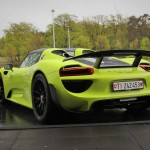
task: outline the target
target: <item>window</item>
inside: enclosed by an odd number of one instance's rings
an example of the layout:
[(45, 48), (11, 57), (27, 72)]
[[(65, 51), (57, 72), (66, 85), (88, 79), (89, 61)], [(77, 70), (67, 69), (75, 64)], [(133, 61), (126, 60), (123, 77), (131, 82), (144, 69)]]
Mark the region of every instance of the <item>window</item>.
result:
[(40, 57), (41, 53), (30, 53), (24, 60), (20, 66), (21, 68), (24, 67), (28, 67), (33, 65), (38, 62), (38, 61)]
[(56, 54), (60, 56), (67, 57), (69, 57), (69, 54), (62, 50), (54, 50), (52, 53)]

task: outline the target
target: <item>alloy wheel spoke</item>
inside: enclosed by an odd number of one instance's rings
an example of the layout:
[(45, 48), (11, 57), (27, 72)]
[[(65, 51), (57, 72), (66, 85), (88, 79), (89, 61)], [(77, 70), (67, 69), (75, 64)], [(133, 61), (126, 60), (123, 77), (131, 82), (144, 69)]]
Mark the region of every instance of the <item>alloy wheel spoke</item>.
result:
[(37, 81), (37, 87), (39, 92), (41, 93), (42, 91), (40, 83), (41, 85), (41, 81), (39, 81), (41, 80)]
[(46, 104), (45, 106), (46, 100), (46, 95), (45, 88), (43, 84), (39, 79), (35, 84), (33, 90), (33, 100), (35, 108), (36, 111), (39, 116), (42, 116), (44, 114), (45, 108)]
[(40, 95), (40, 93), (38, 91), (34, 90), (32, 91), (38, 95)]

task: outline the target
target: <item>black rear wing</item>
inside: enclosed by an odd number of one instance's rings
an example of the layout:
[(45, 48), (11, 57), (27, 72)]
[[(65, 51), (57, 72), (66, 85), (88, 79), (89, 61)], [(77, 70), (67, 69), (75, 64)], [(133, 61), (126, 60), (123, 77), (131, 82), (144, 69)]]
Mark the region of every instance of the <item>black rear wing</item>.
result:
[(82, 55), (80, 55), (78, 56), (65, 59), (63, 61), (73, 60), (81, 58), (98, 58), (95, 63), (94, 66), (95, 68), (99, 68), (100, 64), (102, 63), (103, 57), (107, 57), (120, 56), (125, 56), (134, 55), (135, 57), (134, 61), (133, 62), (132, 67), (137, 67), (139, 64), (142, 58), (142, 56), (145, 56), (150, 57), (150, 50), (126, 50), (122, 49), (124, 50), (106, 50), (94, 52)]
[(144, 56), (150, 56), (150, 50), (103, 50), (101, 51), (93, 52), (82, 55), (77, 56), (75, 57), (67, 58), (63, 61), (65, 61), (73, 59), (80, 58), (95, 57), (110, 56), (119, 55), (123, 55), (121, 56), (125, 55), (123, 56), (129, 55)]

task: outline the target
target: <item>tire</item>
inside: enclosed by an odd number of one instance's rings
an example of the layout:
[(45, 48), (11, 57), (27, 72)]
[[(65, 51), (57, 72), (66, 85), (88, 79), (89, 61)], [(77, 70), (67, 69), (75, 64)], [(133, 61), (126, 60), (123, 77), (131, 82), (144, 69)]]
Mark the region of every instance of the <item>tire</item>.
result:
[(3, 104), (5, 100), (4, 89), (2, 78), (0, 76), (0, 104)]
[(53, 113), (55, 108), (53, 103), (52, 100), (48, 86), (48, 84), (43, 74), (40, 73), (36, 75), (33, 81), (32, 86), (32, 100), (33, 110), (35, 117), (39, 122), (44, 123), (48, 121), (50, 120), (48, 119), (52, 119), (53, 116), (51, 116), (55, 113)]

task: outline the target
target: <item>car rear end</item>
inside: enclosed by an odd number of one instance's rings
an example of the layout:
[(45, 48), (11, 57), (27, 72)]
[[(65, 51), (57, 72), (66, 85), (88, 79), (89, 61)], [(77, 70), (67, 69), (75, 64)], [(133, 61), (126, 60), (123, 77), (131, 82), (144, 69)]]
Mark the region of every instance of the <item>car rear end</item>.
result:
[[(66, 61), (70, 61), (70, 64), (74, 63), (76, 65), (67, 65), (60, 69), (60, 78), (62, 83), (64, 87), (59, 94), (61, 97), (60, 104), (66, 109), (72, 111), (88, 111), (92, 109), (98, 109), (102, 105), (107, 108), (115, 107), (126, 108), (130, 105), (134, 103), (145, 103), (149, 105), (150, 89), (150, 76), (149, 72), (142, 67), (138, 65), (143, 56), (149, 56), (150, 53), (146, 51), (126, 50), (113, 50), (107, 51), (97, 52), (90, 54), (79, 56), (65, 60)], [(130, 57), (134, 57), (133, 62), (129, 63), (123, 62), (118, 59), (121, 57)]]

